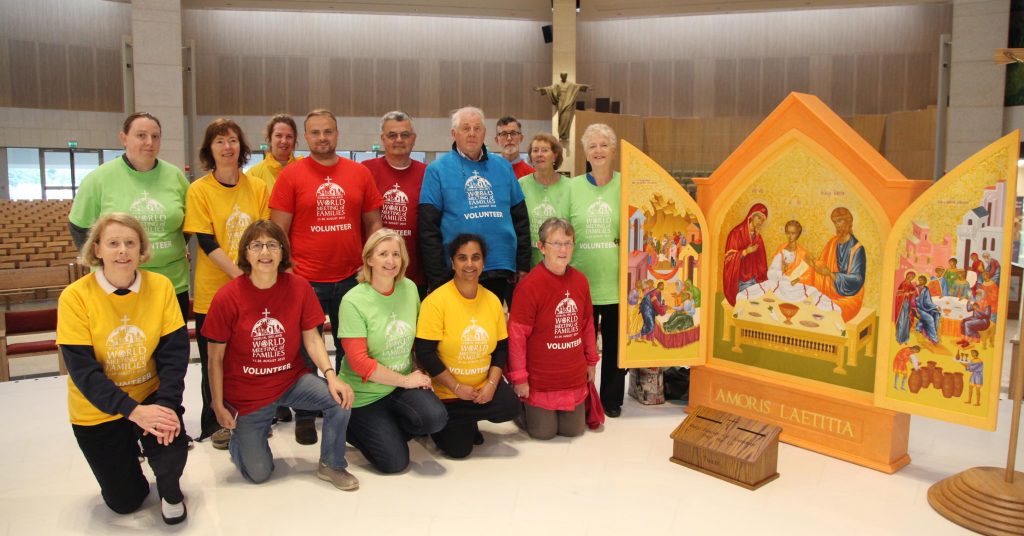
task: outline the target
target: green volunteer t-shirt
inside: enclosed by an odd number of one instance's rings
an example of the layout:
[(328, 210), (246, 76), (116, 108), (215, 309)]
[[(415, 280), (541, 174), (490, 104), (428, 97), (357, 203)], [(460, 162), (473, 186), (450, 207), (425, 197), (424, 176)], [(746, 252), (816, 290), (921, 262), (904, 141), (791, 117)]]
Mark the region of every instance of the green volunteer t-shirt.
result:
[(586, 175), (575, 177), (569, 182), (569, 219), (575, 229), (575, 247), (571, 265), (583, 272), (589, 280), (592, 302), (595, 306), (619, 303), (619, 245), (621, 180), (619, 172), (614, 172), (611, 181), (601, 187), (591, 184)]
[[(388, 296), (380, 294), (367, 282), (361, 283), (344, 295), (339, 310), (340, 338), (366, 338), (369, 356), (378, 362), (378, 366), (384, 366), (403, 375), (410, 373), (413, 367), (412, 352), (416, 330), (419, 298), (416, 286), (410, 279), (404, 277), (395, 284), (394, 292)], [(354, 408), (366, 406), (390, 394), (396, 387), (362, 380), (361, 376), (351, 369), (347, 359), (342, 362), (339, 378), (351, 386), (355, 394)]]
[(531, 243), (531, 267), (536, 265), (542, 260), (542, 255), (537, 246), (539, 239), (539, 229), (542, 223), (549, 218), (556, 217), (567, 218), (569, 208), (568, 179), (559, 179), (554, 185), (544, 186), (536, 181), (532, 173), (519, 179), (520, 186), (523, 191), (529, 215)]
[(166, 276), (173, 283), (176, 293), (188, 291), (189, 267), (186, 257), (186, 246), (182, 232), (185, 206), (185, 197), (189, 184), (181, 171), (173, 165), (159, 159), (153, 170), (142, 172), (134, 170), (126, 164), (123, 158), (117, 158), (105, 163), (85, 176), (77, 192), (69, 216), (70, 222), (79, 227), (88, 228), (101, 216), (113, 212), (127, 212), (138, 220), (146, 231), (151, 243), (152, 255), (150, 260), (140, 267)]

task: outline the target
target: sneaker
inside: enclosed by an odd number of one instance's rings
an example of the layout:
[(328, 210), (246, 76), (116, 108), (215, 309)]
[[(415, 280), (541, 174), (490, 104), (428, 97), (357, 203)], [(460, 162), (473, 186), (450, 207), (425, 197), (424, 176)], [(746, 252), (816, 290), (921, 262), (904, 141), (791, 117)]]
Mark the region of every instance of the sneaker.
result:
[(277, 406), (276, 413), (274, 419), (277, 422), (291, 422), (293, 418), (291, 410), (285, 406)]
[(179, 524), (187, 518), (187, 509), (183, 500), (176, 504), (169, 503), (166, 499), (161, 499), (161, 514), (164, 522), (169, 525)]
[(212, 446), (216, 449), (221, 450), (227, 450), (229, 446), (231, 435), (231, 430), (224, 428), (222, 428), (210, 436), (211, 437)]
[(353, 491), (359, 488), (359, 483), (356, 477), (343, 468), (339, 469), (332, 468), (321, 462), (319, 465), (317, 476), (322, 480), (329, 481), (338, 489), (345, 491)]
[(311, 420), (304, 419), (302, 420), (297, 420), (295, 426), (295, 438), (298, 443), (304, 445), (312, 445), (318, 443), (318, 437), (315, 422), (315, 420)]

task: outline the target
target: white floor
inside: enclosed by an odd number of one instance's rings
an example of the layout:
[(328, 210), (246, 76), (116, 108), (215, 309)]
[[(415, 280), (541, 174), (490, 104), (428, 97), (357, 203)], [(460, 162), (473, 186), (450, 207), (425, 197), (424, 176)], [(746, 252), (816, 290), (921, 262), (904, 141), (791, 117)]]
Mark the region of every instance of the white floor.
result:
[[(439, 455), (430, 440), (410, 442), (413, 462), (405, 474), (386, 476), (375, 473), (358, 451), (349, 451), (350, 470), (362, 481), (359, 491), (340, 492), (314, 476), (320, 447), (295, 444), (292, 424), (279, 424), (271, 441), (277, 466), (271, 481), (260, 486), (244, 482), (230, 462), (227, 453), (199, 443), (192, 452), (182, 481), (190, 514), (183, 526), (167, 527), (161, 521), (154, 488), (141, 511), (123, 517), (112, 513), (102, 504), (96, 483), (78, 449), (67, 421), (65, 378), (49, 377), (0, 384), (0, 421), (8, 426), (0, 441), (0, 534), (146, 534), (157, 532), (200, 534), (313, 534), (308, 529), (332, 530), (342, 534), (606, 534), (801, 534), (856, 535), (961, 534), (966, 532), (935, 513), (925, 501), (929, 485), (955, 472), (977, 465), (1004, 466), (1007, 449), (1010, 403), (1003, 400), (998, 432), (989, 433), (914, 417), (910, 443), (911, 465), (894, 475), (887, 475), (787, 445), (780, 446), (779, 478), (754, 493), (668, 462), (672, 445), (669, 434), (684, 416), (679, 405), (643, 406), (628, 399), (620, 419), (610, 419), (602, 429), (572, 440), (533, 441), (511, 424), (482, 424), (486, 441), (469, 459), (455, 461)], [(199, 365), (191, 365), (186, 385), (187, 427), (198, 430)], [(1018, 468), (1024, 468), (1024, 454), (1017, 455)]]

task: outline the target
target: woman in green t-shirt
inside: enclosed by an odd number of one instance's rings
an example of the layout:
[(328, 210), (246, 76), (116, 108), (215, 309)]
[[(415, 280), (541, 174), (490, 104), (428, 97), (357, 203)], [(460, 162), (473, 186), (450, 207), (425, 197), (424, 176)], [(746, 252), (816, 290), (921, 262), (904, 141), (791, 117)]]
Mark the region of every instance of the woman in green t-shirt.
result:
[(353, 387), (355, 398), (348, 427), (348, 441), (359, 449), (375, 468), (384, 473), (402, 472), (409, 464), (408, 437), (437, 433), (449, 420), (444, 406), (431, 390), (431, 378), (415, 367), (412, 358), (419, 304), (417, 286), (405, 276), (409, 261), (404, 239), (394, 230), (382, 227), (368, 238), (363, 249), (363, 266), (357, 277), (359, 284), (343, 296), (339, 312), (340, 324), (339, 335), (345, 354), (338, 377)]

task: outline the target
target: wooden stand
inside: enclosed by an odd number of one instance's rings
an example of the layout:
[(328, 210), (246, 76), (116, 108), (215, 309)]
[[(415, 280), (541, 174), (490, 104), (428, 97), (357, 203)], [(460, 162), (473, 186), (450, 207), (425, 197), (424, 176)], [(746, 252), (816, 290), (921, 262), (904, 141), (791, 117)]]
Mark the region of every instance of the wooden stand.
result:
[(1018, 536), (1024, 533), (1024, 473), (1014, 470), (1020, 421), (1021, 402), (1024, 397), (1024, 374), (1017, 343), (1014, 347), (1011, 375), (1011, 397), (1013, 405), (1007, 466), (1005, 470), (992, 467), (975, 467), (945, 479), (933, 485), (928, 492), (928, 503), (939, 513), (954, 523), (983, 534), (994, 535)]
[(674, 440), (673, 454), (670, 461), (754, 491), (777, 477), (778, 443), (781, 428), (706, 407), (698, 407), (670, 435)]

